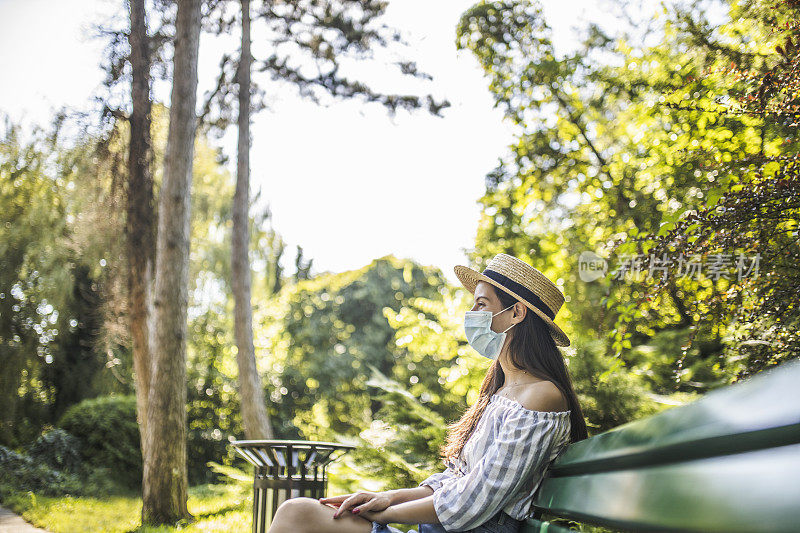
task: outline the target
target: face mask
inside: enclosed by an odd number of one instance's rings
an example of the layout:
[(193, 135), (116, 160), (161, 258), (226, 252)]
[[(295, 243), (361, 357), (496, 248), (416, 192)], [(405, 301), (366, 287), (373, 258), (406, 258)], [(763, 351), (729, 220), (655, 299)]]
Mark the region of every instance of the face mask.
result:
[(491, 327), (493, 317), (514, 306), (514, 304), (501, 311), (493, 315), (490, 311), (466, 311), (464, 318), (464, 328), (467, 339), (470, 345), (479, 353), (485, 357), (495, 360), (500, 353), (506, 337), (506, 333), (514, 324), (501, 333), (494, 332)]

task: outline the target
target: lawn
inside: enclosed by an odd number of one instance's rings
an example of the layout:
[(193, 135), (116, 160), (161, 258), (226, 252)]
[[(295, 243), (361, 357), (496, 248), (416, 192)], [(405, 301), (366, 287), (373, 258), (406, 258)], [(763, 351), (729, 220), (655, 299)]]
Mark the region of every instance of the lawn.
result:
[(252, 489), (245, 490), (235, 485), (201, 485), (189, 488), (188, 510), (194, 517), (194, 522), (178, 527), (140, 527), (141, 498), (137, 496), (79, 497), (50, 497), (38, 495), (29, 492), (12, 494), (4, 500), (3, 504), (34, 525), (56, 533), (100, 532), (121, 533), (134, 531), (141, 533), (180, 531), (195, 532), (225, 531), (230, 532), (246, 532), (251, 529), (252, 501)]

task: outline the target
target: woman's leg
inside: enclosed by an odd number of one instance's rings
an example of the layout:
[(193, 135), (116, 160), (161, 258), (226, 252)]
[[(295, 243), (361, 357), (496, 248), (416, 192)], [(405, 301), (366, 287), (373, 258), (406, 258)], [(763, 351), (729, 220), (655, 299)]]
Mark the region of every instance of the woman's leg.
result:
[(267, 533), (370, 533), (372, 529), (372, 522), (349, 512), (343, 513), (339, 518), (333, 519), (335, 509), (327, 505), (320, 503), (317, 499), (306, 497), (299, 497), (286, 500), (278, 508)]

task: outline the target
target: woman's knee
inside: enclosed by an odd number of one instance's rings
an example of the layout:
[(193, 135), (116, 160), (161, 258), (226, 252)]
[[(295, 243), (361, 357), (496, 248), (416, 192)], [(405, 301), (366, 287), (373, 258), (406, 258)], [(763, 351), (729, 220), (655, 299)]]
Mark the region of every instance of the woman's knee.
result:
[(289, 519), (306, 516), (313, 510), (318, 510), (319, 506), (322, 505), (318, 500), (307, 497), (294, 497), (286, 500), (278, 506), (275, 517), (281, 514), (284, 519)]
[(311, 504), (321, 505), (318, 501), (311, 498), (298, 497), (285, 500), (279, 505), (272, 519), (272, 523), (269, 529), (269, 533), (300, 532), (304, 530), (305, 521), (302, 516), (308, 515)]
[(338, 519), (333, 519), (334, 509), (321, 503), (316, 498), (302, 497), (287, 499), (279, 506), (273, 519), (274, 528), (270, 527), (270, 533), (282, 533), (291, 531), (293, 533), (312, 532), (317, 533), (331, 531), (346, 533), (368, 533), (371, 529), (371, 521), (347, 513)]

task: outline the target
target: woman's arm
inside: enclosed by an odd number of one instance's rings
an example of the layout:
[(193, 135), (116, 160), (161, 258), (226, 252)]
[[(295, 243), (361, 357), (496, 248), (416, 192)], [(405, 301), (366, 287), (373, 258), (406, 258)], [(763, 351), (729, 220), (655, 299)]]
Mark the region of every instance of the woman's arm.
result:
[(390, 499), (390, 505), (394, 505), (406, 502), (420, 499), (433, 494), (433, 490), (429, 485), (412, 488), (397, 489), (386, 491)]
[(366, 517), (370, 514), (380, 512), (372, 509), (373, 507), (382, 511), (393, 505), (399, 504), (420, 499), (433, 494), (433, 488), (426, 485), (413, 488), (397, 489), (375, 493), (362, 491), (349, 495), (343, 495), (318, 499), (320, 503), (337, 507), (333, 518), (337, 518), (345, 513), (352, 512), (356, 514), (363, 512), (362, 516)]
[[(412, 524), (427, 523), (439, 523), (433, 504), (433, 494), (420, 498), (393, 505), (380, 512), (372, 513), (370, 517), (364, 517), (383, 524), (394, 523)], [(418, 489), (405, 489), (414, 491)]]

